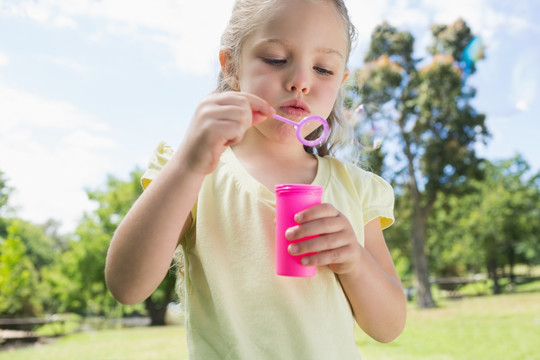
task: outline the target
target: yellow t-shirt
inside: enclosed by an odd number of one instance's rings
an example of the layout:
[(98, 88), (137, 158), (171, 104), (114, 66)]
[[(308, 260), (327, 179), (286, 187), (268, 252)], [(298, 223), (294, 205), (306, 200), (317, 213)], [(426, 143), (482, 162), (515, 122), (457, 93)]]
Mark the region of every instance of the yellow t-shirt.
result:
[[(223, 154), (216, 170), (205, 178), (194, 211), (194, 225), (182, 242), (185, 265), (185, 296), (187, 339), (191, 359), (218, 360), (235, 359), (264, 360), (286, 359), (305, 360), (360, 359), (353, 335), (354, 319), (350, 306), (337, 277), (328, 267), (318, 267), (316, 276), (311, 278), (282, 277), (275, 274), (274, 235), (275, 197), (274, 193), (254, 179), (243, 167), (229, 147)], [(379, 216), (384, 229), (393, 222), (394, 195), (391, 186), (378, 176), (328, 156), (318, 158), (318, 172), (312, 184), (324, 186), (323, 202), (329, 202), (346, 215), (353, 225), (359, 242), (364, 243), (364, 224)], [(146, 187), (174, 151), (163, 143), (158, 146), (142, 182)]]

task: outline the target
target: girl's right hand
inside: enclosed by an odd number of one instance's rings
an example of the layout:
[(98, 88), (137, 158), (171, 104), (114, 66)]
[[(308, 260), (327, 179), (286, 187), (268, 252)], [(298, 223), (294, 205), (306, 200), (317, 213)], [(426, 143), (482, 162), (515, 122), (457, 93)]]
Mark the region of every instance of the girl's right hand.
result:
[(180, 150), (186, 157), (182, 160), (188, 162), (188, 166), (194, 171), (204, 175), (208, 174), (214, 171), (221, 155), (227, 147), (236, 144), (242, 140), (246, 131), (252, 126), (275, 114), (275, 110), (263, 99), (250, 93), (232, 92), (213, 94), (204, 99), (196, 110), (190, 126)]

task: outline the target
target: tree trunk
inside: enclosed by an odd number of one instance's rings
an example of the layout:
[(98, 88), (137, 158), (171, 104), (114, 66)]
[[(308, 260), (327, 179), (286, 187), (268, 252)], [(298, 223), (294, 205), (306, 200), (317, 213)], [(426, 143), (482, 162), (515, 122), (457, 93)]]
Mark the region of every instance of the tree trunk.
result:
[(509, 274), (509, 278), (511, 283), (514, 284), (516, 280), (514, 270), (516, 254), (515, 256), (515, 250), (513, 246), (509, 246), (508, 251)]
[(145, 307), (151, 319), (151, 323), (150, 326), (161, 326), (165, 325), (165, 317), (168, 303), (164, 304), (154, 302), (149, 296), (145, 301)]
[(432, 308), (436, 306), (431, 293), (431, 286), (429, 276), (429, 270), (427, 257), (425, 251), (425, 243), (426, 217), (416, 209), (413, 213), (413, 218), (411, 239), (412, 243), (412, 251), (414, 274), (414, 283), (416, 291), (417, 301), (417, 305), (421, 308)]
[[(165, 318), (168, 304), (172, 302), (174, 295), (175, 291), (176, 277), (172, 271), (168, 271), (164, 279), (156, 291), (161, 293), (161, 296), (158, 296), (153, 299), (152, 296), (148, 297), (145, 301), (145, 307), (151, 319), (151, 326), (160, 326), (165, 325)], [(160, 300), (153, 300), (158, 299)]]
[(501, 294), (501, 288), (499, 282), (499, 277), (497, 271), (497, 263), (495, 259), (491, 259), (489, 260), (488, 261), (488, 273), (489, 277), (491, 277), (493, 281), (493, 294), (496, 295)]

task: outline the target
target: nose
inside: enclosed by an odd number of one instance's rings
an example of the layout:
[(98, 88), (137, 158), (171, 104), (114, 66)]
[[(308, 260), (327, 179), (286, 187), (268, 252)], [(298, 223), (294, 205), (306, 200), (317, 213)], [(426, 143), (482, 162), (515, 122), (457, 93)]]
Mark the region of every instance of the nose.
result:
[(309, 93), (310, 89), (310, 83), (309, 72), (305, 66), (298, 65), (298, 66), (291, 68), (291, 69), (286, 86), (288, 91), (301, 93), (305, 95)]

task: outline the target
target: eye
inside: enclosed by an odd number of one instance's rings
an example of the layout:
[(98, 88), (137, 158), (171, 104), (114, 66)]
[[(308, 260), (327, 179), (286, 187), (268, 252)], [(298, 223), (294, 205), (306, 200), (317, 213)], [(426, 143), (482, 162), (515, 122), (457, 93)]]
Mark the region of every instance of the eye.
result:
[(325, 68), (317, 66), (313, 67), (313, 69), (318, 73), (322, 75), (333, 75), (334, 73), (334, 72)]
[(262, 58), (263, 62), (264, 62), (270, 65), (277, 66), (285, 65), (286, 61), (285, 59), (273, 58)]

